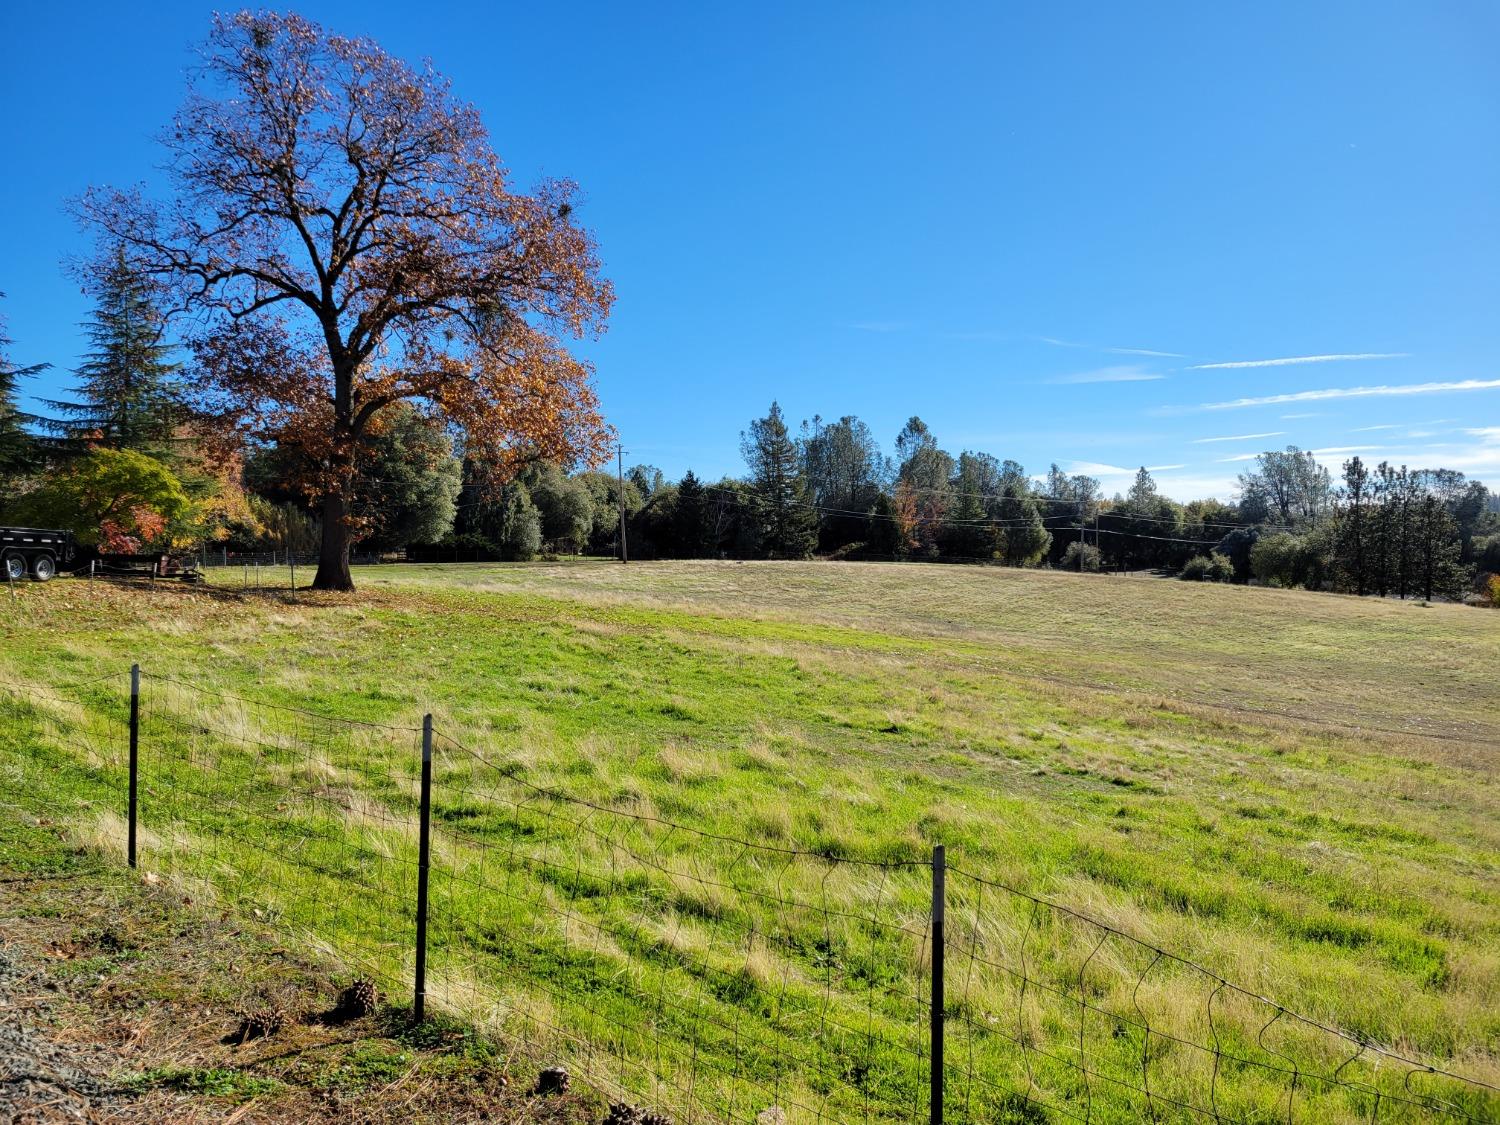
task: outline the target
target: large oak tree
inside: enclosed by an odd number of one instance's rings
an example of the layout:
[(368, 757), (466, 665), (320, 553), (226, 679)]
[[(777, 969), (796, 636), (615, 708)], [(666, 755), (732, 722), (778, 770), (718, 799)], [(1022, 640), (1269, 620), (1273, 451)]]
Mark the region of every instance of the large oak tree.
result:
[(405, 400), (462, 430), (466, 455), (505, 474), (527, 459), (596, 462), (607, 440), (587, 364), (572, 356), (562, 342), (602, 331), (613, 298), (592, 237), (574, 221), (574, 184), (547, 180), (529, 192), (514, 191), (475, 109), (455, 99), (441, 76), (390, 57), (369, 39), (338, 37), (297, 15), (242, 12), (216, 17), (184, 105), (164, 137), (174, 194), (162, 203), (135, 191), (91, 188), (75, 205), (81, 218), (110, 242), (123, 245), (132, 267), (175, 296), (174, 311), (187, 317), (200, 403), (247, 433), (299, 447), (314, 479), (302, 483), (321, 498), (323, 538), (315, 588), (352, 589), (348, 560), (363, 436), (380, 413)]

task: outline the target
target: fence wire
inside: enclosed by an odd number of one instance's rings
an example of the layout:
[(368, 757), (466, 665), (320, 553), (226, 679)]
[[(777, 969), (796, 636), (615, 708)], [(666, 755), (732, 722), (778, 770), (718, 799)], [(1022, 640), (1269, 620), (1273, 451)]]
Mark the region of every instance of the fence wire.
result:
[(1409, 1058), (1385, 1046), (1298, 1013), (1195, 962), (1065, 906), (956, 867), (948, 867), (949, 1066), (944, 1092), (955, 1121), (1026, 1120), (1033, 1109), (1064, 1119), (1088, 1122), (1397, 1122), (1431, 1120), (1493, 1121), (1500, 1112), (1500, 1090)]
[[(930, 1029), (937, 1007), (946, 1044), (939, 1088), (946, 1122), (1378, 1122), (1500, 1120), (1500, 1091), (1293, 1011), (1194, 962), (1083, 913), (957, 865), (946, 868), (943, 948), (933, 949), (932, 868), (926, 857), (880, 863), (732, 838), (671, 821), (635, 797), (590, 802), (529, 780), (520, 768), (436, 732), (431, 742), (426, 1003), (490, 1029), (536, 1063), (559, 1063), (604, 1094), (659, 1108), (683, 1123), (930, 1123)], [(139, 859), (196, 900), (254, 916), (327, 952), (349, 972), (374, 982), (399, 1006), (412, 994), (416, 949), (423, 729), (352, 721), (150, 673), (142, 677), (138, 722)], [(90, 842), (120, 847), (128, 781), (129, 678), (123, 674), (50, 686), (0, 680), (0, 722), (18, 761), (44, 766), (61, 749), (87, 797), (67, 813)], [(945, 986), (936, 1003), (931, 988), (935, 956), (942, 956)]]

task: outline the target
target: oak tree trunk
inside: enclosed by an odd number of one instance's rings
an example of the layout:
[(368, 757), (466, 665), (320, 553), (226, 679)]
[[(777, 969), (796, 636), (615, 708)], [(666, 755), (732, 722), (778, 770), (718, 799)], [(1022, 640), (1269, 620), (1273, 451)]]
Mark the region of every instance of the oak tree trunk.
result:
[(350, 529), (348, 523), (348, 507), (344, 497), (330, 494), (323, 501), (321, 542), (318, 568), (312, 585), (312, 589), (323, 590), (350, 591), (354, 589), (350, 567)]

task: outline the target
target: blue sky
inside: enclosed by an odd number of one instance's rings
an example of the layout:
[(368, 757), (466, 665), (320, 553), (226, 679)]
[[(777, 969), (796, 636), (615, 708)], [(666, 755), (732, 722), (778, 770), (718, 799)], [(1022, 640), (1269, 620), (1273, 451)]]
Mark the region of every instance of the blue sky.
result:
[[(368, 33), (397, 55), (431, 59), (483, 113), (500, 154), (523, 183), (543, 174), (576, 178), (620, 298), (608, 334), (589, 346), (607, 412), (634, 459), (708, 475), (740, 471), (738, 432), (775, 397), (793, 420), (856, 413), (888, 444), (909, 414), (921, 414), (947, 449), (981, 448), (1042, 473), (1050, 460), (1100, 474), (1112, 491), (1136, 465), (1153, 466), (1169, 494), (1232, 496), (1234, 476), (1256, 450), (1292, 443), (1322, 451), (1333, 471), (1347, 454), (1459, 468), (1500, 489), (1500, 9), (1489, 2), (1184, 4), (490, 4), (424, 5), (304, 3), (297, 10), (343, 33)], [(191, 47), (206, 32), (209, 4), (9, 4), (0, 9), (0, 285), (16, 360), (56, 363), (47, 394), (76, 362), (87, 304), (58, 261), (85, 246), (61, 204), (90, 183), (160, 182), (153, 139), (180, 100)]]

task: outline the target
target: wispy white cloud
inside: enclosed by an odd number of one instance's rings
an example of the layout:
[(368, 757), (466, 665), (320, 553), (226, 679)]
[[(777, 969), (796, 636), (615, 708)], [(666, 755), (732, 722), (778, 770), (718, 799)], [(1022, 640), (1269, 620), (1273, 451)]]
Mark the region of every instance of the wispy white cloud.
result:
[(1410, 353), (1341, 353), (1304, 356), (1285, 357), (1255, 360), (1221, 362), (1192, 365), (1191, 370), (1218, 370), (1273, 367), (1339, 361), (1352, 361), (1397, 358), (1406, 357)]
[(1170, 464), (1166, 465), (1145, 466), (1148, 472), (1162, 472), (1185, 468), (1186, 464)]
[(898, 321), (861, 321), (848, 324), (847, 327), (860, 331), (879, 333), (886, 333), (902, 331), (910, 326), (906, 322)]
[(1242, 462), (1252, 460), (1261, 455), (1257, 453), (1244, 453), (1237, 455), (1216, 459), (1216, 463), (1229, 463)]
[[(1379, 424), (1355, 428), (1348, 431), (1352, 433), (1384, 431), (1400, 429), (1405, 426), (1424, 427), (1441, 425), (1452, 422), (1452, 419), (1436, 419), (1414, 422)], [(1427, 436), (1429, 435), (1412, 433), (1407, 436)]]
[(1321, 412), (1305, 412), (1303, 413), (1292, 413), (1280, 415), (1280, 420), (1297, 420), (1321, 417)]
[(1500, 388), (1500, 379), (1486, 380), (1467, 380), (1400, 385), (1383, 385), (1313, 390), (1200, 404), (1198, 410), (1223, 410), (1311, 401), (1352, 398), (1405, 396), (1438, 393), (1486, 390)]
[(1102, 348), (1103, 351), (1116, 354), (1166, 358), (1182, 358), (1182, 353), (1177, 353), (1152, 349), (1128, 347), (1117, 347), (1111, 346)]
[(1138, 365), (1118, 365), (1072, 374), (1053, 377), (1046, 381), (1053, 384), (1079, 384), (1151, 381), (1165, 379), (1164, 375), (1147, 371)]
[(1248, 440), (1273, 437), (1284, 436), (1287, 431), (1272, 431), (1267, 432), (1236, 435), (1209, 437), (1192, 440), (1191, 444), (1200, 444)]
[(1116, 346), (1102, 346), (1039, 335), (1038, 340), (1055, 347), (1094, 350), (1115, 354), (1165, 358), (1181, 358), (1183, 354), (1168, 351), (1144, 348)]
[(1313, 455), (1323, 456), (1378, 451), (1389, 447), (1374, 445), (1351, 445), (1349, 446), (1337, 446), (1317, 448), (1310, 451)]
[(1405, 464), (1414, 469), (1448, 468), (1465, 472), (1479, 479), (1486, 479), (1493, 488), (1500, 480), (1500, 427), (1484, 427), (1463, 431), (1468, 437), (1467, 441), (1404, 445), (1349, 447), (1312, 450), (1314, 454), (1333, 456), (1340, 454), (1369, 451), (1394, 464)]
[(1089, 461), (1075, 461), (1068, 462), (1070, 471), (1076, 474), (1084, 474), (1103, 477), (1133, 475), (1137, 470)]

